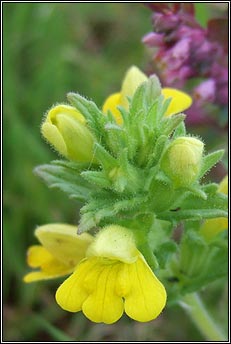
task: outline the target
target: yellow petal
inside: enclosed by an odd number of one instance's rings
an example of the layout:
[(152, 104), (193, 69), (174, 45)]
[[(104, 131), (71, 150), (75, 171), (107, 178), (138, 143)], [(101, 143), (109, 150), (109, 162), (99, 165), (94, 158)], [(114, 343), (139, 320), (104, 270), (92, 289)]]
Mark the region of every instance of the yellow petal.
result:
[(118, 273), (117, 283), (116, 288), (116, 292), (118, 296), (123, 297), (124, 297), (129, 294), (132, 287), (132, 285), (133, 281), (131, 280), (130, 267), (131, 269), (130, 264), (121, 264), (121, 267)]
[(27, 252), (27, 263), (29, 266), (34, 268), (39, 267), (47, 261), (48, 261), (54, 257), (45, 249), (45, 248), (40, 245), (34, 245), (30, 247), (29, 248)]
[(133, 67), (130, 67), (126, 74), (122, 84), (121, 93), (121, 105), (127, 109), (129, 108), (129, 103), (127, 97), (132, 97), (139, 86), (144, 82), (148, 80), (147, 76), (140, 70), (135, 66), (131, 66)]
[(121, 94), (119, 93), (114, 93), (107, 98), (103, 105), (102, 111), (103, 110), (106, 115), (109, 110), (112, 113), (118, 124), (122, 124), (123, 120), (120, 112), (117, 108), (117, 106), (121, 105)]
[(67, 157), (72, 160), (82, 162), (88, 162), (92, 160), (93, 156), (93, 137), (91, 133), (87, 127), (79, 121), (72, 117), (69, 117), (65, 114), (58, 114), (57, 117), (57, 124), (58, 128), (61, 133), (64, 140), (66, 144), (67, 150)]
[(191, 97), (187, 94), (181, 91), (171, 88), (163, 88), (162, 91), (162, 93), (165, 99), (169, 98), (173, 98), (172, 99), (165, 114), (165, 116), (169, 116), (180, 113), (190, 107), (192, 103), (192, 101)]
[(218, 191), (227, 195), (228, 193), (228, 175), (226, 175), (222, 180), (219, 185), (218, 190)]
[(209, 219), (205, 220), (205, 221), (201, 227), (200, 231), (202, 235), (203, 235), (205, 239), (209, 240), (215, 236), (219, 233), (223, 231), (228, 229), (228, 219), (224, 217), (220, 217), (220, 218)]
[(54, 223), (41, 226), (36, 229), (35, 234), (38, 239), (47, 251), (51, 253), (53, 257), (67, 265), (74, 267), (78, 264), (77, 263), (85, 257), (86, 251), (89, 245), (93, 241), (93, 237), (87, 233), (80, 234), (82, 235), (77, 235), (77, 226), (59, 223)]
[[(224, 217), (219, 217), (221, 218), (217, 218), (209, 219), (205, 220), (200, 229), (200, 232), (205, 239), (208, 240), (212, 239), (219, 233), (223, 231), (228, 229), (228, 218)], [(220, 183), (217, 191), (226, 195), (228, 194), (228, 176), (226, 175), (222, 180)]]
[(57, 118), (60, 114), (64, 114), (71, 117), (72, 118), (83, 124), (86, 122), (86, 121), (82, 115), (80, 114), (78, 110), (71, 106), (63, 104), (58, 105), (53, 107), (47, 112), (45, 120), (42, 125), (41, 128), (42, 135), (46, 138), (48, 142), (50, 142), (59, 153), (64, 156), (67, 156), (68, 153), (66, 144), (62, 134), (59, 129), (57, 125)]
[(105, 258), (118, 260), (126, 263), (130, 263), (135, 262), (139, 254), (139, 252), (136, 247), (135, 240), (133, 233), (128, 229), (120, 226), (114, 225), (110, 225), (101, 230), (97, 235), (95, 240), (89, 247), (87, 251), (87, 256), (92, 256), (105, 257)]
[(46, 121), (55, 125), (58, 123), (56, 123), (57, 119), (57, 115), (61, 114), (65, 114), (75, 119), (85, 125), (86, 121), (82, 114), (75, 108), (71, 106), (63, 104), (59, 104), (59, 105), (52, 107), (47, 113)]
[(72, 272), (74, 268), (73, 266), (67, 265), (59, 261), (50, 254), (44, 247), (40, 246), (31, 246), (28, 250), (28, 255), (27, 257), (28, 265), (32, 267), (40, 267), (41, 270), (28, 273), (24, 276), (23, 280), (28, 283), (40, 280), (55, 278), (66, 275)]
[(56, 292), (56, 300), (60, 307), (70, 312), (76, 312), (81, 310), (83, 303), (88, 296), (88, 292), (86, 290), (83, 285), (83, 281), (92, 267), (92, 261), (87, 260), (83, 260), (77, 267), (74, 273), (62, 283)]
[(96, 272), (96, 282), (94, 290), (88, 297), (84, 302), (82, 308), (83, 312), (87, 318), (97, 323), (102, 322), (107, 324), (111, 324), (115, 322), (122, 316), (124, 307), (122, 298), (115, 293), (115, 289), (116, 285), (118, 272), (122, 263), (117, 263), (113, 264), (104, 265), (100, 273)]
[(27, 274), (23, 277), (23, 281), (27, 283), (36, 282), (40, 280), (43, 280), (52, 279), (64, 276), (71, 273), (73, 270), (66, 266), (61, 264), (57, 266), (53, 265), (53, 267), (52, 271), (46, 272), (48, 271), (37, 271), (31, 272)]
[(54, 146), (54, 147), (61, 155), (66, 156), (67, 156), (67, 149), (66, 144), (60, 132), (57, 127), (49, 122), (44, 122), (41, 127), (41, 132), (45, 139)]
[(164, 287), (160, 281), (156, 277), (144, 260), (140, 257), (135, 263), (128, 266), (131, 286), (130, 292), (125, 296), (125, 313), (133, 319), (138, 321), (143, 322), (149, 321), (154, 319), (160, 314), (164, 307), (166, 303), (166, 292)]

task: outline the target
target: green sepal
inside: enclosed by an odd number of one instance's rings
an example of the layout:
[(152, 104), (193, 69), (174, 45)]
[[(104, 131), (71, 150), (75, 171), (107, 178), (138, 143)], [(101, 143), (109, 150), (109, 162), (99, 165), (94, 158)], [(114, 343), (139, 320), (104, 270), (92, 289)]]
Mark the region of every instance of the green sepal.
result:
[(132, 116), (136, 116), (138, 112), (144, 113), (142, 112), (146, 113), (153, 104), (156, 99), (161, 95), (161, 88), (160, 83), (157, 77), (155, 76), (151, 76), (148, 80), (140, 85), (137, 89), (131, 101), (130, 108), (130, 112)]
[(209, 154), (203, 157), (201, 170), (200, 171), (198, 178), (200, 178), (204, 176), (217, 162), (221, 160), (223, 155), (224, 155), (224, 150), (222, 149)]
[(106, 118), (93, 101), (88, 100), (80, 95), (76, 93), (71, 92), (67, 94), (67, 97), (71, 104), (79, 110), (79, 111), (85, 118), (89, 127), (90, 128), (97, 139), (100, 140), (106, 123)]
[(47, 185), (51, 188), (57, 188), (68, 194), (69, 197), (76, 199), (82, 202), (87, 201), (91, 192), (91, 185), (82, 178), (79, 174), (81, 170), (86, 169), (89, 164), (84, 164), (65, 161), (53, 161), (49, 164), (46, 164), (38, 166), (34, 169), (34, 173), (43, 179)]
[(94, 151), (96, 159), (97, 159), (105, 170), (109, 171), (118, 166), (118, 162), (116, 160), (101, 144), (97, 143), (95, 143), (94, 146)]
[(146, 85), (145, 92), (145, 102), (148, 109), (151, 105), (152, 105), (154, 100), (158, 98), (161, 94), (161, 87), (160, 82), (157, 76), (156, 75), (152, 75), (148, 80)]
[(162, 134), (169, 136), (179, 125), (182, 121), (183, 122), (186, 116), (187, 115), (181, 114), (174, 115), (166, 117), (163, 118), (162, 121), (160, 130)]
[(184, 122), (182, 121), (176, 128), (173, 134), (173, 139), (177, 138), (178, 137), (186, 136), (186, 130)]
[(155, 165), (159, 163), (160, 160), (164, 150), (167, 144), (168, 139), (166, 135), (160, 135), (156, 141), (153, 152), (150, 156), (149, 155), (147, 167), (155, 166)]

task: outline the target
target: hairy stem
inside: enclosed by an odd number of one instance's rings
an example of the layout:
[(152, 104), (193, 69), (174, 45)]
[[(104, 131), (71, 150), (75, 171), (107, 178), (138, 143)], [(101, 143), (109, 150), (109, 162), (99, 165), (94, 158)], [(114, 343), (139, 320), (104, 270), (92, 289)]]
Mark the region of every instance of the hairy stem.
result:
[(189, 315), (196, 326), (201, 333), (207, 340), (212, 341), (226, 341), (227, 339), (225, 335), (219, 327), (216, 322), (211, 316), (197, 293), (191, 293), (193, 294), (188, 294), (184, 296), (182, 300), (181, 305)]

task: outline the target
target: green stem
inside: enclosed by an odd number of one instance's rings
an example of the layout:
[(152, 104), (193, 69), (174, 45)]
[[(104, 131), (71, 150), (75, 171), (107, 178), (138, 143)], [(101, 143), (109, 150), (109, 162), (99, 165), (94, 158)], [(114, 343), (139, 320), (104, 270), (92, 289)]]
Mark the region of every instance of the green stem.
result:
[(183, 297), (181, 305), (190, 316), (192, 320), (199, 330), (204, 336), (207, 340), (212, 341), (226, 341), (227, 339), (225, 335), (222, 331), (217, 325), (217, 324), (211, 317), (209, 313), (206, 309), (202, 301), (197, 293), (191, 293), (193, 294), (188, 294)]

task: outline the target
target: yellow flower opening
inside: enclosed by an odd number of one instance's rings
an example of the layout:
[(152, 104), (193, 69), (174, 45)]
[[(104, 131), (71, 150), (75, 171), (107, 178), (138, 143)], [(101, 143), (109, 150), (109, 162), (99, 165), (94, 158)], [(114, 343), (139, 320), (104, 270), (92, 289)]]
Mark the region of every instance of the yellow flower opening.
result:
[(86, 121), (79, 111), (78, 111), (73, 107), (65, 104), (61, 104), (51, 108), (48, 112), (44, 121), (41, 127), (42, 134), (47, 141), (62, 155), (68, 159), (80, 162), (91, 162), (93, 159), (93, 145), (94, 141), (91, 133), (86, 126)]
[[(203, 224), (200, 229), (200, 232), (202, 235), (206, 240), (210, 240), (214, 238), (218, 233), (223, 232), (223, 231), (228, 229), (228, 218), (224, 217), (219, 217), (221, 218), (217, 218), (209, 219), (205, 220)], [(220, 183), (217, 191), (226, 195), (228, 194), (228, 176), (226, 175), (222, 180)]]
[(35, 231), (35, 235), (42, 245), (34, 245), (29, 248), (27, 254), (27, 263), (32, 268), (36, 268), (39, 270), (28, 273), (24, 277), (24, 282), (28, 283), (40, 280), (55, 278), (69, 274), (73, 272), (77, 264), (85, 257), (86, 251), (93, 238), (92, 236), (86, 233), (77, 236), (77, 230), (76, 226), (56, 223), (57, 224), (49, 224), (38, 227)]
[[(122, 117), (117, 107), (122, 106), (128, 110), (129, 104), (127, 97), (132, 97), (139, 86), (144, 82), (148, 80), (147, 76), (135, 66), (131, 66), (128, 70), (122, 83), (121, 91), (113, 94), (109, 96), (106, 100), (103, 105), (103, 111), (105, 114), (110, 110), (115, 117), (118, 124), (122, 124)], [(168, 116), (180, 113), (190, 107), (192, 103), (192, 100), (190, 96), (183, 92), (172, 88), (163, 88), (162, 93), (165, 99), (172, 98), (167, 110), (166, 111), (165, 116)]]
[(108, 324), (116, 322), (122, 315), (124, 311), (130, 317), (135, 320), (142, 322), (153, 320), (160, 314), (166, 303), (166, 292), (164, 287), (154, 274), (139, 251), (136, 247), (134, 236), (130, 230), (119, 226), (111, 225), (102, 230), (96, 237), (95, 241), (90, 245), (87, 251), (87, 258), (81, 261), (74, 273), (61, 284), (56, 293), (56, 299), (58, 304), (64, 309), (71, 312), (77, 312), (82, 310), (86, 317), (93, 321), (98, 323), (102, 322)]

